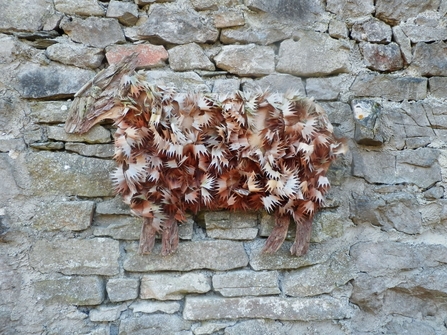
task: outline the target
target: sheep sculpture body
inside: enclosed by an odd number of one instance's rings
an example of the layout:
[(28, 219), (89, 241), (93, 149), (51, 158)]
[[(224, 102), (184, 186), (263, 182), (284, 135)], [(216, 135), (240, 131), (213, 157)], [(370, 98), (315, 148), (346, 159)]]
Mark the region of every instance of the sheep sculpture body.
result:
[(117, 128), (115, 135), (115, 159), (118, 165), (112, 174), (114, 187), (135, 214), (143, 218), (140, 246), (140, 253), (151, 253), (157, 233), (162, 235), (162, 255), (172, 254), (178, 246), (178, 223), (185, 221), (185, 212), (196, 213), (202, 209), (219, 210), (266, 210), (275, 215), (275, 226), (264, 247), (265, 252), (275, 252), (285, 240), (291, 217), (296, 223), (296, 238), (291, 250), (292, 255), (304, 255), (308, 250), (313, 216), (322, 203), (330, 186), (326, 173), (332, 161), (345, 150), (345, 145), (334, 137), (331, 125), (322, 108), (309, 99), (300, 97), (294, 93), (284, 94), (266, 92), (252, 93), (237, 92), (227, 94), (179, 93), (172, 87), (151, 85), (142, 73), (135, 73), (135, 59), (129, 58), (116, 66), (112, 66), (100, 73), (78, 93), (72, 105), (66, 127), (67, 132), (82, 133), (104, 119), (112, 119)]

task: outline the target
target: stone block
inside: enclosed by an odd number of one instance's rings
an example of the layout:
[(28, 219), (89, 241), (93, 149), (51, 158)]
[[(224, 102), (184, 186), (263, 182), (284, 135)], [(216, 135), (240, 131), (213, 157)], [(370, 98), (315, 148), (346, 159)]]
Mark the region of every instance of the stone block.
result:
[(140, 39), (147, 39), (154, 43), (158, 43), (162, 42), (175, 44), (202, 43), (214, 42), (218, 39), (219, 32), (215, 27), (211, 19), (200, 14), (191, 8), (183, 8), (175, 5), (171, 6), (169, 5), (153, 4), (150, 8), (147, 19), (139, 28), (138, 34)]
[(205, 54), (203, 50), (200, 46), (195, 43), (190, 43), (188, 44), (174, 47), (169, 50), (169, 63), (171, 68), (175, 71), (203, 70), (207, 70), (211, 71), (215, 70), (214, 65)]
[(345, 22), (338, 20), (334, 19), (329, 22), (329, 35), (334, 38), (340, 39), (341, 38), (348, 38), (348, 29)]
[(413, 53), (413, 61), (411, 67), (418, 73), (422, 76), (447, 76), (447, 65), (445, 61), (445, 55), (447, 51), (447, 43), (440, 41), (442, 42), (428, 43), (420, 42), (415, 45)]
[(176, 253), (168, 257), (163, 257), (159, 255), (161, 246), (157, 244), (153, 254), (147, 255), (139, 255), (136, 249), (136, 245), (129, 249), (126, 254), (124, 261), (124, 269), (129, 272), (180, 271), (189, 271), (197, 269), (206, 269), (222, 271), (243, 267), (248, 264), (248, 257), (242, 243), (239, 242), (221, 240), (207, 241), (181, 242)]
[(404, 77), (385, 74), (381, 75), (377, 75), (373, 73), (366, 73), (366, 72), (358, 75), (352, 85), (351, 90), (356, 96), (369, 97), (382, 97), (382, 98), (394, 101), (415, 100), (425, 99), (427, 95), (427, 86), (428, 80), (427, 78), (413, 77)]
[[(400, 27), (405, 35), (409, 38), (412, 43), (441, 41), (444, 40), (447, 33), (447, 25), (437, 25), (433, 26), (432, 24), (425, 25), (421, 25), (411, 22), (401, 23)], [(436, 20), (438, 22), (442, 20), (442, 17), (437, 17)]]
[(122, 45), (113, 45), (106, 48), (106, 57), (109, 64), (114, 64), (118, 63), (125, 57), (135, 53), (137, 54), (137, 68), (151, 68), (163, 66), (168, 58), (168, 53), (165, 48), (161, 45), (154, 45), (144, 43), (146, 44), (138, 44), (134, 45), (130, 44)]
[(133, 303), (129, 306), (133, 311), (133, 313), (141, 313), (150, 314), (160, 312), (168, 314), (172, 314), (177, 313), (180, 309), (180, 302), (174, 301), (138, 301)]
[(221, 51), (214, 59), (218, 68), (228, 71), (228, 72), (242, 76), (254, 76), (256, 77), (266, 75), (274, 72), (275, 64), (275, 56), (272, 48), (265, 46), (259, 46), (252, 44), (247, 45), (237, 45), (223, 46)]
[(140, 297), (142, 299), (171, 300), (181, 300), (186, 294), (195, 293), (205, 293), (211, 290), (211, 279), (203, 273), (187, 273), (182, 275), (168, 274), (156, 274), (143, 276), (141, 280)]
[(368, 99), (353, 99), (351, 103), (355, 121), (355, 133), (354, 138), (357, 143), (362, 145), (379, 146), (383, 144), (388, 138), (386, 134), (382, 120), (383, 116), (382, 111), (382, 106), (377, 101)]
[(321, 105), (328, 115), (329, 120), (334, 127), (334, 133), (336, 137), (343, 138), (350, 138), (354, 137), (355, 126), (355, 122), (352, 116), (352, 111), (349, 105), (345, 103), (337, 101), (331, 102), (324, 102), (318, 103)]
[(240, 90), (240, 79), (235, 78), (231, 78), (229, 79), (216, 79), (213, 86), (213, 93), (232, 93), (236, 91)]
[[(200, 323), (200, 325), (194, 328), (193, 329), (194, 335), (203, 335), (214, 334), (221, 330), (225, 329), (226, 334), (227, 332), (227, 327), (232, 326), (237, 323), (234, 321), (222, 321), (218, 322), (210, 321), (205, 321)], [(244, 333), (244, 335), (246, 335), (249, 333)]]
[(440, 0), (412, 1), (407, 1), (403, 7), (402, 2), (398, 0), (377, 0), (375, 4), (376, 9), (375, 16), (379, 19), (388, 23), (394, 26), (399, 24), (399, 22), (403, 22), (412, 17), (414, 17), (418, 14), (428, 10), (436, 11), (439, 8)]
[(113, 215), (129, 215), (131, 214), (130, 209), (128, 205), (124, 204), (122, 197), (118, 195), (114, 196), (116, 197), (100, 202), (99, 201), (96, 205), (96, 214)]
[(243, 26), (245, 23), (245, 19), (243, 13), (237, 9), (227, 8), (223, 8), (218, 11), (219, 12), (214, 13), (214, 21), (216, 28), (225, 28), (239, 26)]
[(52, 6), (48, 6), (47, 0), (26, 0), (19, 3), (9, 2), (3, 2), (2, 14), (0, 18), (0, 32), (5, 32), (9, 33), (12, 31), (38, 31), (45, 21), (45, 18), (49, 16), (52, 11)]
[(412, 47), (410, 39), (406, 36), (400, 27), (401, 26), (396, 26), (392, 28), (394, 41), (398, 44), (401, 50), (402, 55), (406, 63), (408, 64), (412, 62), (413, 55), (412, 52)]
[(361, 17), (366, 16), (374, 12), (375, 8), (374, 7), (374, 0), (357, 0), (349, 1), (327, 0), (326, 9), (331, 12), (342, 18)]
[(398, 44), (392, 42), (388, 44), (363, 43), (360, 45), (361, 51), (364, 57), (365, 65), (369, 68), (373, 70), (385, 72), (389, 72), (396, 71), (403, 68), (403, 60), (400, 49)]
[(207, 236), (214, 239), (240, 240), (251, 240), (255, 239), (258, 233), (258, 228), (235, 228), (233, 229), (207, 229)]
[(338, 99), (343, 90), (350, 86), (354, 80), (353, 76), (341, 74), (343, 75), (325, 78), (308, 78), (306, 81), (306, 88), (307, 96), (315, 98), (317, 100), (334, 100)]
[(94, 0), (82, 0), (74, 2), (70, 0), (55, 0), (54, 3), (55, 9), (63, 13), (71, 15), (90, 16), (104, 16), (105, 13), (103, 8), (99, 5), (98, 1)]
[(156, 335), (173, 334), (186, 335), (191, 333), (189, 331), (193, 322), (185, 320), (180, 316), (176, 315), (158, 314), (152, 314), (150, 315), (142, 315), (138, 317), (128, 318), (121, 320), (120, 322), (118, 335), (126, 335), (130, 334), (135, 335), (144, 335), (151, 334)]
[(219, 274), (215, 274), (212, 279), (214, 291), (217, 291), (225, 297), (248, 296), (277, 295), (281, 292), (278, 286), (278, 272), (274, 271), (266, 271), (258, 272), (247, 270), (242, 270)]
[(31, 114), (30, 114), (33, 120), (38, 123), (63, 123), (67, 120), (68, 110), (71, 102), (57, 101), (38, 101), (30, 103)]
[(356, 23), (352, 26), (351, 33), (352, 38), (358, 41), (366, 41), (376, 43), (387, 43), (391, 42), (392, 32), (391, 27), (382, 21), (372, 18), (366, 21)]
[(107, 11), (106, 16), (112, 18), (118, 19), (120, 23), (127, 26), (131, 26), (137, 23), (139, 14), (138, 9), (138, 5), (134, 3), (125, 2), (117, 1), (110, 1)]
[(66, 132), (63, 126), (47, 126), (46, 129), (48, 138), (56, 141), (73, 142), (99, 143), (111, 143), (111, 138), (110, 131), (99, 125), (96, 125), (87, 132), (83, 134), (70, 134)]
[[(276, 71), (304, 77), (315, 77), (333, 74), (348, 72), (350, 47), (345, 43), (340, 40), (333, 39), (328, 35), (309, 32), (300, 34), (298, 42), (290, 39), (284, 41), (280, 44), (278, 60)], [(330, 53), (331, 57), (327, 57)]]
[(250, 9), (254, 11), (260, 11), (268, 13), (278, 19), (284, 20), (288, 19), (306, 22), (310, 21), (314, 21), (323, 14), (323, 9), (320, 3), (309, 0), (301, 1), (298, 7), (294, 0), (273, 0), (269, 1), (259, 0), (244, 0), (245, 5)]
[(118, 20), (109, 18), (99, 18), (89, 17), (85, 19), (74, 17), (69, 18), (64, 18), (60, 24), (61, 29), (75, 42), (79, 42), (92, 47), (101, 48), (117, 43), (124, 43), (125, 39), (124, 34)]
[(205, 224), (207, 229), (220, 229), (243, 228), (252, 228), (257, 226), (258, 222), (258, 214), (255, 212), (242, 212), (220, 211), (213, 212), (205, 212), (204, 215)]
[(59, 303), (84, 306), (85, 305), (98, 305), (102, 303), (104, 299), (104, 288), (103, 281), (97, 277), (87, 277), (78, 276), (74, 277), (65, 277), (57, 279), (49, 279), (33, 282), (35, 298), (50, 303)]
[(429, 79), (429, 85), (431, 97), (432, 96), (436, 98), (443, 98), (447, 97), (447, 78), (445, 77), (432, 77), (430, 78)]
[(306, 93), (302, 79), (298, 77), (287, 74), (282, 74), (274, 73), (253, 81), (244, 83), (243, 88), (244, 91), (255, 91), (259, 88), (263, 90), (270, 90), (271, 92), (286, 93), (290, 91), (298, 92), (299, 96), (305, 96)]
[(173, 72), (153, 70), (151, 71), (147, 71), (146, 74), (147, 81), (151, 82), (151, 83), (169, 86), (174, 86), (180, 92), (210, 92), (210, 88), (206, 84), (202, 78), (195, 72)]
[(29, 256), (30, 263), (32, 267), (41, 272), (46, 273), (59, 272), (68, 275), (115, 275), (119, 273), (119, 266), (118, 262), (119, 254), (119, 242), (111, 239), (101, 238), (95, 238), (86, 240), (79, 239), (57, 240), (50, 241), (38, 240), (34, 245)]
[(91, 225), (95, 203), (92, 201), (66, 201), (62, 202), (50, 202), (41, 204), (32, 219), (32, 227), (44, 230), (62, 230), (64, 229), (74, 231), (81, 231), (87, 229)]
[(74, 195), (90, 197), (102, 197), (111, 196), (113, 192), (109, 176), (109, 174), (115, 165), (114, 161), (109, 161), (101, 159), (84, 157), (76, 155), (59, 152), (31, 152), (26, 154), (25, 159), (25, 167), (28, 171), (31, 181), (31, 186), (24, 186), (30, 189), (36, 195)]
[(88, 47), (78, 43), (73, 43), (68, 39), (64, 40), (60, 39), (58, 43), (53, 44), (47, 48), (45, 53), (49, 59), (65, 64), (69, 65), (73, 65), (78, 67), (95, 69), (101, 66), (102, 62), (104, 58), (103, 50), (99, 48)]
[(124, 305), (119, 305), (117, 306), (101, 306), (95, 309), (92, 309), (89, 313), (89, 317), (90, 321), (97, 322), (109, 322), (114, 321), (119, 319), (122, 311), (126, 310), (126, 306)]
[(191, 0), (191, 4), (195, 9), (200, 11), (205, 10), (216, 10), (219, 8), (226, 7), (230, 7), (238, 4), (238, 2), (234, 0)]
[(350, 318), (352, 311), (347, 300), (341, 300), (330, 297), (308, 298), (257, 297), (225, 298), (214, 296), (208, 296), (196, 297), (188, 296), (185, 300), (185, 304), (183, 312), (183, 318), (187, 320), (233, 319), (252, 318), (260, 318), (280, 320), (296, 320), (307, 321), (320, 320), (341, 319)]
[(120, 302), (125, 301), (137, 299), (138, 295), (140, 282), (137, 278), (112, 278), (107, 281), (106, 288), (108, 296), (111, 302)]
[(65, 150), (69, 152), (74, 152), (82, 156), (92, 157), (105, 158), (112, 158), (114, 154), (114, 144), (94, 144), (74, 143), (65, 143)]

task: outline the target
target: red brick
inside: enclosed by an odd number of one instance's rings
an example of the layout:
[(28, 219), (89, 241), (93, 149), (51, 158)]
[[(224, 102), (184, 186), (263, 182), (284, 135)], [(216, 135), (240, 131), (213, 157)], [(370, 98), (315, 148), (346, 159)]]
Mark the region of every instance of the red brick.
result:
[(154, 45), (150, 44), (140, 44), (138, 45), (115, 45), (110, 47), (106, 49), (106, 57), (109, 64), (115, 64), (122, 60), (124, 57), (134, 53), (138, 53), (137, 62), (137, 68), (150, 68), (159, 66), (164, 65), (164, 61), (168, 59), (168, 54), (166, 50), (163, 46)]

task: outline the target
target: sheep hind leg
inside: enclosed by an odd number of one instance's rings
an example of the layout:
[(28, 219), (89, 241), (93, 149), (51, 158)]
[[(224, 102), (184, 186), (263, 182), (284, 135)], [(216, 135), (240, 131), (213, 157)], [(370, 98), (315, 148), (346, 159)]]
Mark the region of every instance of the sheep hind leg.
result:
[(290, 250), (292, 255), (301, 256), (306, 254), (308, 250), (311, 236), (312, 228), (312, 224), (313, 218), (311, 217), (309, 218), (304, 218), (302, 221), (296, 222), (296, 233), (295, 240)]
[(140, 236), (139, 249), (139, 253), (142, 254), (150, 254), (154, 247), (157, 230), (153, 225), (152, 223), (153, 219), (144, 217)]
[(275, 218), (275, 225), (270, 235), (267, 240), (263, 250), (264, 253), (274, 253), (280, 248), (284, 241), (287, 235), (288, 229), (290, 222), (290, 217), (287, 215), (281, 215), (278, 213), (276, 213)]
[(170, 215), (169, 217), (163, 226), (162, 237), (162, 248), (161, 255), (165, 256), (169, 255), (175, 252), (177, 249), (179, 241), (178, 228), (178, 224), (175, 219), (174, 215)]

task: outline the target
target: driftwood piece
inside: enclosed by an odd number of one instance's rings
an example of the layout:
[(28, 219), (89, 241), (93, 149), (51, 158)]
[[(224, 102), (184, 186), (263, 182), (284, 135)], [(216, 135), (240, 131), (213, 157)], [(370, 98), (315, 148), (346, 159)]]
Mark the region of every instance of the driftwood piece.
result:
[(330, 185), (325, 175), (332, 161), (345, 151), (346, 146), (332, 135), (332, 127), (323, 109), (310, 99), (300, 97), (294, 93), (280, 94), (268, 92), (246, 93), (238, 91), (231, 94), (179, 93), (172, 87), (157, 86), (147, 82), (143, 73), (134, 73), (136, 57), (132, 56), (100, 73), (75, 96), (66, 125), (67, 132), (85, 132), (101, 120), (112, 119), (117, 127), (115, 135), (115, 159), (118, 165), (112, 175), (115, 188), (134, 213), (144, 218), (140, 242), (140, 253), (149, 253), (154, 246), (156, 233), (162, 235), (162, 254), (166, 255), (175, 251), (178, 244), (178, 223), (185, 221), (185, 211), (197, 212), (202, 209), (253, 210), (264, 209), (275, 215), (275, 226), (265, 245), (264, 252), (276, 252), (284, 241), (291, 218), (296, 222), (297, 232), (291, 251), (292, 255), (304, 255), (308, 250), (313, 216), (324, 201), (324, 197)]

